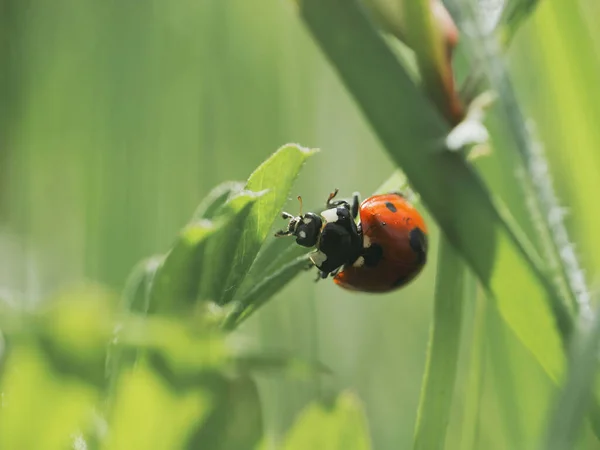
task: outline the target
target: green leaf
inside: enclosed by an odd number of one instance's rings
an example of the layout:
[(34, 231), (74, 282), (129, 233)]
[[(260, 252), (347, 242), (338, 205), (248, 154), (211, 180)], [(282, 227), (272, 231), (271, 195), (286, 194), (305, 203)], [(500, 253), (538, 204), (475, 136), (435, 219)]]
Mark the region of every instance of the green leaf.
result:
[(287, 263), (271, 274), (267, 276), (245, 295), (235, 302), (234, 310), (228, 315), (223, 325), (224, 328), (230, 330), (236, 327), (253, 313), (261, 306), (277, 293), (299, 273), (304, 268), (309, 267), (309, 261), (308, 254), (303, 254)]
[(126, 349), (137, 349), (147, 355), (151, 355), (171, 381), (182, 380), (182, 384), (204, 372), (222, 369), (229, 360), (231, 355), (229, 348), (225, 343), (222, 334), (216, 330), (201, 326), (195, 318), (191, 316), (187, 321), (181, 318), (177, 320), (158, 316), (145, 317), (131, 316), (124, 319), (120, 325), (121, 330), (118, 336), (117, 343), (119, 347)]
[(562, 377), (565, 363), (564, 342), (568, 341), (572, 328), (572, 319), (557, 295), (540, 258), (511, 221), (509, 212), (492, 196), (463, 155), (449, 152), (443, 145), (449, 129), (419, 91), (382, 39), (377, 35), (354, 2), (341, 3), (334, 0), (305, 0), (300, 3), (301, 15), (392, 157), (403, 170), (449, 241), (464, 258), (496, 303), (502, 317), (556, 384)]
[(465, 306), (470, 308), (471, 315), (470, 320), (470, 333), (463, 339), (466, 349), (467, 360), (466, 365), (466, 376), (461, 381), (464, 391), (464, 403), (461, 410), (460, 441), (457, 447), (466, 450), (474, 450), (478, 448), (477, 439), (478, 439), (481, 413), (481, 406), (483, 393), (486, 362), (486, 300), (482, 292), (478, 293), (474, 278), (469, 274), (468, 281), (471, 285), (465, 300)]
[(100, 389), (104, 384), (104, 366), (105, 350), (113, 329), (113, 307), (115, 299), (111, 292), (94, 285), (87, 285), (62, 292), (32, 315), (14, 316), (19, 322), (7, 337), (10, 351), (3, 355), (0, 389), (2, 393), (2, 406), (0, 410), (0, 449), (35, 449), (62, 450), (70, 447), (74, 436), (91, 425), (94, 411), (100, 400)]
[(176, 391), (161, 377), (146, 364), (141, 363), (134, 370), (125, 372), (119, 378), (116, 390), (116, 400), (109, 416), (110, 432), (101, 449), (120, 450), (138, 449), (158, 450), (183, 448), (194, 429), (204, 421), (212, 409), (213, 403), (211, 394), (201, 387), (190, 388), (183, 391)]
[(261, 406), (256, 384), (250, 377), (240, 377), (233, 379), (227, 379), (222, 376), (213, 380), (211, 390), (215, 395), (215, 408), (205, 422), (193, 435), (186, 446), (190, 450), (200, 449), (215, 450), (240, 450), (253, 449), (261, 439), (263, 427)]
[(371, 448), (368, 426), (361, 404), (354, 394), (346, 392), (339, 395), (331, 405), (325, 405), (319, 402), (315, 402), (310, 405), (301, 413), (281, 446), (282, 450), (303, 450), (320, 448), (330, 450), (367, 450)]
[(130, 274), (126, 281), (123, 293), (123, 309), (126, 311), (148, 313), (151, 304), (150, 293), (154, 277), (165, 256), (160, 255), (148, 258), (137, 264)]
[(413, 449), (418, 450), (444, 449), (447, 427), (449, 423), (456, 378), (461, 337), (461, 327), (465, 294), (466, 268), (464, 262), (447, 241), (443, 238), (440, 243), (435, 297), (434, 314), (429, 344), (428, 354), (415, 430), (415, 435)]
[(226, 282), (232, 272), (240, 242), (245, 238), (245, 232), (251, 211), (253, 206), (261, 196), (266, 195), (265, 191), (258, 193), (245, 190), (237, 194), (223, 205), (218, 214), (224, 221), (218, 232), (214, 234), (207, 244), (204, 251), (204, 259), (211, 262), (203, 265), (199, 279), (199, 298), (221, 304), (228, 286)]
[(45, 352), (49, 362), (53, 364), (56, 371), (83, 379), (87, 383), (102, 387), (106, 381), (104, 371), (106, 360), (106, 349), (112, 336), (114, 326), (113, 297), (109, 292), (96, 286), (85, 286), (66, 291), (55, 298), (47, 309), (43, 310), (30, 326), (35, 332), (40, 346)]
[(254, 171), (248, 180), (245, 189), (256, 192), (267, 191), (252, 207), (250, 211), (240, 240), (235, 252), (235, 256), (232, 262), (232, 268), (224, 284), (222, 295), (218, 300), (221, 305), (233, 300), (236, 292), (249, 270), (272, 227), (275, 219), (281, 212), (293, 183), (307, 159), (317, 151), (290, 144), (282, 147)]
[(212, 189), (206, 197), (202, 201), (194, 213), (193, 216), (192, 222), (196, 222), (202, 219), (207, 219), (209, 220), (215, 218), (219, 210), (225, 203), (227, 199), (241, 192), (244, 188), (244, 183), (229, 181), (221, 184)]
[(293, 260), (313, 250), (297, 245), (294, 238), (289, 237), (287, 238), (275, 238), (263, 246), (252, 265), (251, 269), (236, 294), (235, 301), (247, 295), (249, 291), (254, 289), (259, 282), (270, 276), (276, 271)]
[(0, 387), (2, 394), (2, 406), (0, 410), (0, 449), (29, 449), (62, 450), (70, 448), (74, 435), (87, 427), (91, 422), (93, 411), (100, 398), (97, 388), (79, 379), (63, 376), (45, 356), (43, 351), (29, 340), (14, 341), (8, 358), (3, 361), (3, 371)]
[(150, 307), (152, 312), (167, 312), (184, 313), (189, 312), (190, 307), (198, 296), (198, 280), (202, 270), (206, 246), (209, 238), (216, 232), (217, 228), (213, 223), (206, 220), (201, 220), (197, 222), (188, 224), (180, 233), (176, 243), (163, 260), (156, 271), (150, 293)]
[(574, 448), (584, 426), (586, 414), (593, 398), (593, 390), (598, 380), (598, 351), (600, 347), (600, 315), (597, 310), (594, 321), (591, 325), (586, 324), (579, 331), (571, 347), (568, 372), (560, 394), (557, 399), (549, 419), (542, 448), (549, 450), (569, 450)]
[(497, 29), (500, 35), (500, 38), (505, 47), (509, 45), (519, 28), (532, 13), (539, 2), (539, 0), (508, 0), (503, 9)]

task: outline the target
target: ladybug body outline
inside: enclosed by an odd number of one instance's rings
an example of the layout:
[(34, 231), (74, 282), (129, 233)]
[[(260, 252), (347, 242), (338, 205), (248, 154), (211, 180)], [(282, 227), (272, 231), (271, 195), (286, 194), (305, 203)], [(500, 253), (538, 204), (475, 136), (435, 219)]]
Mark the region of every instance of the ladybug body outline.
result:
[(407, 284), (419, 274), (426, 263), (427, 249), (427, 227), (421, 215), (400, 193), (377, 194), (365, 199), (361, 204), (358, 193), (354, 194), (351, 202), (344, 200), (333, 200), (338, 193), (337, 189), (327, 197), (326, 209), (319, 214), (309, 213), (295, 217), (288, 213), (282, 213), (282, 217), (289, 220), (288, 229), (279, 231), (274, 235), (279, 236), (295, 235), (297, 244), (307, 247), (315, 247), (315, 251), (309, 255), (312, 264), (317, 267), (320, 280), (331, 276), (336, 284), (348, 290), (378, 293), (389, 292)]

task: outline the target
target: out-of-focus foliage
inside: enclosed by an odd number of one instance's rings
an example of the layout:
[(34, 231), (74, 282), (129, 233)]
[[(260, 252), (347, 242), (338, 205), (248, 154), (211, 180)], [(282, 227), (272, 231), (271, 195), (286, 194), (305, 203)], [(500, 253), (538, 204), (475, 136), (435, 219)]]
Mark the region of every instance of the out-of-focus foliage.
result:
[[(341, 14), (328, 14), (337, 1), (193, 1), (0, 0), (0, 327), (2, 334), (0, 449), (245, 448), (409, 448), (413, 443), (434, 295), (438, 224), (482, 284), (469, 277), (463, 296), (462, 317), (442, 313), (445, 283), (437, 282), (436, 331), (448, 331), (459, 357), (442, 365), (448, 373), (428, 373), (424, 390), (444, 386), (444, 410), (435, 408), (435, 395), (424, 400), (419, 432), (436, 430), (430, 441), (449, 449), (595, 448), (593, 397), (595, 335), (580, 328), (573, 301), (560, 302), (564, 290), (581, 299), (577, 286), (596, 291), (600, 249), (596, 200), (600, 135), (593, 121), (599, 116), (600, 34), (594, 20), (600, 11), (595, 1), (445, 1), (461, 32), (453, 68), (469, 85), (469, 73), (479, 74), (467, 93), (486, 85), (501, 96), (485, 117), (492, 153), (475, 161), (447, 152), (442, 143), (449, 128), (427, 96), (404, 71), (411, 51), (390, 37), (378, 40), (369, 21), (351, 29), (343, 28), (365, 12), (351, 4)], [(329, 191), (372, 193), (398, 163), (432, 215), (426, 215), (431, 232), (428, 268), (409, 287), (385, 296), (350, 294), (326, 282), (312, 283), (313, 273), (303, 273), (306, 250), (269, 236), (282, 209), (296, 212), (300, 193), (305, 205), (322, 205)], [(536, 205), (535, 174), (551, 179), (560, 206), (549, 218)], [(288, 145), (247, 181), (223, 184), (223, 180), (243, 180), (285, 141), (323, 150), (309, 160), (295, 184), (291, 185), (309, 153)], [(528, 123), (527, 135), (548, 160), (524, 161), (515, 122)], [(566, 222), (567, 241), (553, 253), (546, 243), (552, 220)], [(506, 69), (512, 91), (498, 89), (497, 67)], [(588, 337), (584, 352), (570, 342), (571, 331)], [(499, 20), (497, 46), (491, 37), (488, 12)], [(402, 1), (369, 1), (401, 12)], [(75, 290), (66, 287), (90, 280), (99, 283)], [(439, 367), (434, 338), (430, 368)], [(517, 114), (505, 114), (514, 93)]]

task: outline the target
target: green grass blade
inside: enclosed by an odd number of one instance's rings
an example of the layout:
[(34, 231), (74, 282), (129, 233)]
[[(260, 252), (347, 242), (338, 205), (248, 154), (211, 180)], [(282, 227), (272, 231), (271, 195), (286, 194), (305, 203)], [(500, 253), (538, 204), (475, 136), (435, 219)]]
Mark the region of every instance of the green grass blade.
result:
[(150, 295), (150, 308), (152, 312), (167, 312), (182, 313), (189, 312), (189, 308), (198, 297), (198, 278), (201, 274), (206, 246), (209, 239), (219, 229), (211, 222), (205, 220), (188, 224), (181, 232), (175, 244), (166, 256), (157, 270), (152, 285)]
[(466, 276), (466, 266), (461, 258), (446, 239), (442, 239), (440, 245), (435, 295), (434, 314), (429, 345), (427, 362), (424, 376), (415, 432), (413, 450), (432, 450), (444, 448), (447, 428), (449, 422), (456, 378), (461, 337), (461, 329)]
[(593, 397), (592, 393), (597, 382), (598, 364), (598, 351), (600, 347), (600, 315), (596, 311), (596, 316), (592, 324), (587, 328), (580, 330), (573, 343), (570, 354), (568, 372), (561, 392), (557, 399), (547, 425), (545, 437), (541, 448), (547, 450), (570, 450), (574, 448), (581, 431), (584, 427), (585, 418)]
[(532, 13), (539, 2), (539, 0), (508, 0), (502, 12), (498, 26), (498, 32), (500, 35), (500, 39), (505, 47), (509, 45), (519, 28)]
[(460, 448), (466, 450), (477, 450), (477, 440), (480, 423), (481, 405), (483, 390), (486, 362), (485, 354), (486, 352), (485, 325), (486, 321), (485, 300), (482, 293), (478, 294), (475, 288), (471, 299), (473, 303), (473, 320), (472, 331), (469, 337), (469, 352), (468, 367), (465, 382), (466, 394), (462, 414), (462, 422), (460, 434)]
[(340, 2), (333, 0), (305, 0), (300, 3), (300, 12), (308, 27), (334, 66), (366, 117), (394, 160), (403, 170), (448, 239), (461, 254), (495, 301), (502, 317), (555, 383), (561, 378), (565, 364), (564, 344), (572, 331), (572, 319), (554, 290), (545, 268), (533, 248), (511, 222), (509, 214), (490, 193), (464, 157), (446, 150), (444, 144), (449, 127), (426, 100), (382, 40), (375, 32), (354, 2)]
[(232, 261), (232, 267), (226, 280), (219, 303), (226, 304), (234, 298), (236, 292), (252, 265), (260, 249), (272, 228), (274, 222), (286, 202), (293, 183), (307, 159), (317, 151), (290, 144), (280, 148), (268, 159), (255, 170), (249, 178), (245, 188), (253, 192), (267, 191), (251, 208)]

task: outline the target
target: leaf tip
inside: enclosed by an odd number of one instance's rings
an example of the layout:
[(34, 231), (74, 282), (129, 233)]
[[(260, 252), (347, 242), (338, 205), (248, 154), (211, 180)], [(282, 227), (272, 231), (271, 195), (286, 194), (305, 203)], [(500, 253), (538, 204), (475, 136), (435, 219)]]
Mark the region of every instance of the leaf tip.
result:
[(292, 148), (308, 156), (312, 155), (318, 152), (320, 152), (320, 148), (311, 148), (300, 145), (302, 144), (294, 143), (287, 143), (279, 148), (278, 151), (287, 149), (288, 148)]

